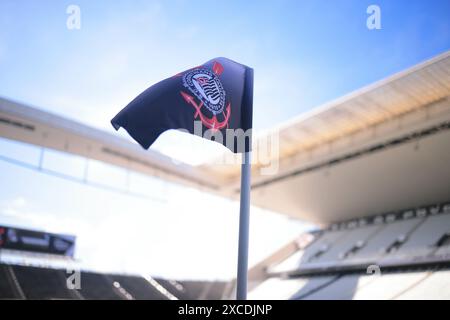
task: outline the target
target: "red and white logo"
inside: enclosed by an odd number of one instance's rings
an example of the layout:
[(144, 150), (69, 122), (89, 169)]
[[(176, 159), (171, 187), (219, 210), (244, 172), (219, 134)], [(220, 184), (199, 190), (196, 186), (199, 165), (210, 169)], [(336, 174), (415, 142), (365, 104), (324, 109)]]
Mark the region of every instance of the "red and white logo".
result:
[[(219, 78), (224, 70), (223, 66), (219, 62), (214, 62), (212, 71), (203, 67), (198, 67), (190, 70), (183, 75), (182, 81), (184, 87), (188, 89), (193, 96), (183, 91), (179, 92), (187, 103), (192, 105), (195, 109), (194, 119), (199, 118), (204, 126), (213, 130), (219, 130), (224, 128), (228, 128), (228, 123), (231, 113), (231, 105), (229, 102), (225, 109), (226, 99), (226, 93)], [(205, 107), (213, 117), (208, 117), (203, 111)]]

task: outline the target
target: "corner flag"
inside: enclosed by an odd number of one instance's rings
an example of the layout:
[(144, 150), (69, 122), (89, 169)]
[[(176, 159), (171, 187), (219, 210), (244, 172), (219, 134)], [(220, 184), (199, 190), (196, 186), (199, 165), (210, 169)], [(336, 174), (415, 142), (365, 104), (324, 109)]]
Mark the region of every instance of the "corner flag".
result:
[[(238, 137), (229, 130), (234, 131), (238, 129), (245, 131), (252, 128), (252, 97), (253, 79), (253, 70), (246, 66), (225, 58), (217, 58), (209, 61), (200, 66), (187, 70), (153, 85), (140, 94), (112, 119), (111, 123), (117, 131), (122, 126), (143, 148), (148, 149), (161, 133), (170, 129), (184, 129), (204, 137), (205, 131), (210, 130), (210, 135), (214, 135), (214, 141), (221, 143), (227, 147), (234, 153), (251, 151), (251, 136), (244, 137), (245, 141), (238, 141)], [(217, 139), (216, 134), (219, 130), (221, 134), (221, 139)], [(195, 122), (202, 123), (200, 127), (195, 128)]]
[(251, 129), (248, 136), (245, 132), (252, 128), (253, 90), (253, 69), (225, 58), (216, 58), (202, 65), (177, 74), (150, 87), (138, 96), (110, 121), (117, 131), (122, 126), (143, 148), (148, 149), (161, 133), (170, 129), (184, 129), (191, 133), (205, 137), (205, 132), (209, 132), (216, 142), (223, 144), (233, 152), (242, 154), (239, 235), (237, 279), (237, 300), (245, 300), (247, 295), (248, 254), (249, 238), (250, 184), (251, 166), (250, 162), (251, 140)]

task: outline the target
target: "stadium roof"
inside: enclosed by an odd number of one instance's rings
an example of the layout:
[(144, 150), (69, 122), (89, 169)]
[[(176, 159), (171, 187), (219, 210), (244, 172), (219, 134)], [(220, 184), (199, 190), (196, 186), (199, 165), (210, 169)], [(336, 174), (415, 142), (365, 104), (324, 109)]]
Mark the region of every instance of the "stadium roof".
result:
[[(324, 224), (346, 219), (414, 206), (448, 200), (450, 196), (448, 185), (450, 178), (450, 137), (449, 133), (450, 111), (450, 51), (430, 60), (319, 107), (312, 111), (283, 124), (256, 138), (255, 157), (258, 161), (253, 165), (252, 202), (257, 205), (295, 217)], [(145, 152), (136, 144), (94, 128), (5, 99), (0, 99), (0, 136), (99, 160), (147, 174), (201, 188), (208, 191), (236, 198), (239, 194), (239, 165), (223, 165), (211, 163), (195, 167), (173, 162), (167, 157), (151, 150)], [(267, 141), (273, 141), (279, 145), (272, 154), (261, 157), (259, 146)]]
[(209, 181), (208, 176), (200, 173), (199, 169), (185, 164), (173, 161), (168, 157), (158, 152), (151, 150), (144, 150), (137, 144), (114, 135), (56, 115), (16, 102), (0, 98), (0, 136), (7, 138), (61, 151), (100, 161), (153, 176), (155, 176), (172, 181), (195, 186), (202, 186), (212, 189), (219, 188), (220, 181), (216, 183)]
[[(448, 97), (450, 93), (450, 51), (399, 73), (320, 106), (291, 120), (278, 125), (262, 136), (258, 137), (258, 141), (271, 141), (270, 135), (277, 132), (279, 136), (279, 153), (274, 154), (273, 157), (279, 157), (281, 161), (289, 159), (322, 146), (327, 145), (342, 138), (364, 130), (371, 129), (376, 126)], [(216, 167), (219, 174), (225, 174), (229, 179), (239, 175), (239, 167), (234, 166)], [(253, 167), (254, 171), (265, 165), (257, 162)], [(264, 156), (264, 162), (269, 161)]]
[(450, 129), (450, 51), (428, 61), (331, 102), (274, 129), (279, 131), (279, 171), (274, 175), (260, 175), (261, 164), (254, 166), (252, 189), (253, 203), (296, 217), (326, 224), (342, 220), (433, 203), (447, 201), (450, 197), (450, 166)]

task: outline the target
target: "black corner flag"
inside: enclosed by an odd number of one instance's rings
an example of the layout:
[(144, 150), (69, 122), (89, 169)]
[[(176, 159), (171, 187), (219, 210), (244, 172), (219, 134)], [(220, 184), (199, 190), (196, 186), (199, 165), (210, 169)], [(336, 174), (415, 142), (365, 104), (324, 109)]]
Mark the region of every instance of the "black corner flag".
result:
[(240, 206), (238, 260), (237, 283), (237, 300), (245, 300), (247, 295), (248, 252), (249, 240), (250, 181), (251, 167), (250, 161), (253, 102), (253, 69), (225, 58), (217, 58), (209, 61), (200, 66), (187, 70), (160, 82), (148, 88), (132, 101), (110, 121), (117, 131), (122, 126), (143, 148), (148, 149), (161, 133), (170, 129), (183, 129), (193, 134), (208, 138), (224, 145), (235, 153), (242, 153), (241, 193)]
[[(184, 129), (193, 134), (204, 136), (206, 130), (213, 131), (215, 141), (223, 144), (233, 152), (237, 153), (250, 151), (251, 147), (250, 135), (243, 144), (235, 135), (227, 134), (227, 128), (235, 131), (239, 129), (246, 131), (252, 128), (252, 94), (248, 93), (249, 88), (253, 88), (253, 70), (246, 66), (225, 58), (217, 58), (209, 61), (200, 66), (187, 70), (153, 85), (140, 94), (112, 119), (111, 123), (117, 131), (122, 126), (143, 148), (148, 149), (161, 133), (170, 129)], [(221, 132), (222, 139), (217, 139), (217, 132)], [(196, 127), (195, 122), (202, 124)]]

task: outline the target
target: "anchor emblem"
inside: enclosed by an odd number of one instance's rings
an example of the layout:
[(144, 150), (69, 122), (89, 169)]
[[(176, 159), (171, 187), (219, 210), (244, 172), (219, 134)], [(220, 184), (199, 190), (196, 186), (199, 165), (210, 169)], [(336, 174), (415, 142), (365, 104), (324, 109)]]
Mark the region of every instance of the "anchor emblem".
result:
[[(183, 91), (179, 91), (181, 95), (186, 102), (194, 107), (195, 110), (194, 119), (199, 118), (204, 126), (215, 131), (225, 128), (228, 128), (228, 124), (231, 114), (231, 105), (229, 101), (225, 109), (225, 101), (226, 93), (218, 76), (224, 71), (223, 65), (215, 61), (212, 68), (212, 72), (204, 67), (198, 67), (190, 70), (185, 74), (183, 76), (183, 84), (193, 95), (193, 96)], [(205, 107), (213, 116), (209, 117), (201, 111)], [(219, 121), (218, 117), (224, 118), (223, 120)]]

